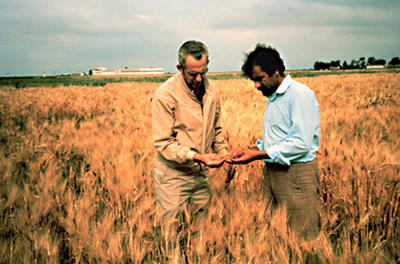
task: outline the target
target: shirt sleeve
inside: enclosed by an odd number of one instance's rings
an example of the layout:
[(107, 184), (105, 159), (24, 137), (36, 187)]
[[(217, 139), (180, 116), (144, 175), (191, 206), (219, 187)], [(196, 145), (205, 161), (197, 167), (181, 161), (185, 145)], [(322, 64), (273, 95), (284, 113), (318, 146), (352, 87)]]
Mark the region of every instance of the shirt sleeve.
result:
[(152, 137), (154, 146), (159, 153), (166, 159), (182, 164), (192, 160), (196, 152), (192, 150), (186, 146), (181, 146), (175, 137), (176, 132), (174, 132), (173, 128), (175, 116), (174, 115), (175, 107), (173, 103), (169, 102), (163, 98), (157, 96), (153, 96), (151, 100), (152, 110)]
[(312, 92), (303, 92), (296, 94), (292, 99), (292, 103), (290, 104), (291, 120), (291, 126), (286, 137), (279, 142), (265, 149), (270, 159), (264, 160), (267, 162), (271, 162), (278, 163), (289, 166), (295, 160), (309, 153), (312, 148), (314, 133), (314, 128), (317, 121), (318, 123), (318, 104)]

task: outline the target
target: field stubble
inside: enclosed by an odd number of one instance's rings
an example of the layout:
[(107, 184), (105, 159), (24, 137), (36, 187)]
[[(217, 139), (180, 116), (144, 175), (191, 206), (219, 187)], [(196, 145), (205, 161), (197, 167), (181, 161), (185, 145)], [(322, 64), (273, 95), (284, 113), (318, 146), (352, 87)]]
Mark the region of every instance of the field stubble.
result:
[[(159, 84), (127, 82), (109, 84), (99, 87), (75, 86), (51, 88), (47, 87), (18, 89), (2, 87), (0, 94), (0, 209), (1, 216), (0, 262), (14, 263), (49, 262), (88, 262), (137, 263), (179, 261), (179, 248), (168, 260), (162, 231), (156, 216), (152, 176), (154, 150), (152, 146), (150, 97)], [(302, 243), (285, 227), (286, 215), (284, 209), (273, 212), (265, 206), (261, 191), (262, 177), (262, 161), (236, 167), (239, 172), (227, 190), (224, 184), (225, 175), (222, 169), (212, 169), (210, 175), (213, 196), (207, 226), (201, 231), (200, 240), (191, 240), (189, 228), (180, 233), (189, 235), (180, 245), (186, 248), (186, 260), (191, 263), (303, 263), (309, 255), (317, 255), (322, 263), (396, 263), (400, 261), (400, 183), (399, 170), (400, 144), (398, 138), (400, 134), (400, 74), (376, 74), (325, 76), (297, 79), (313, 88), (320, 103), (321, 145), (318, 154), (321, 175), (320, 196), (321, 231), (316, 243)], [(214, 80), (220, 90), (226, 138), (231, 148), (246, 147), (262, 136), (262, 118), (266, 101), (248, 80)]]

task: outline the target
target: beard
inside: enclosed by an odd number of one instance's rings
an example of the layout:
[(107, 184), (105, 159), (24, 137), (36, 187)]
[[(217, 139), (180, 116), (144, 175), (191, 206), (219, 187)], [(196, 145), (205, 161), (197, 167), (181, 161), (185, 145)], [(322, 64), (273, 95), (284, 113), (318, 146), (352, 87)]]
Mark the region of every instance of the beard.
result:
[(195, 90), (199, 89), (203, 87), (203, 82), (193, 82), (188, 86), (192, 89)]
[(277, 87), (271, 85), (271, 86), (268, 87), (263, 85), (259, 87), (258, 90), (260, 90), (264, 96), (268, 97), (275, 93), (276, 89), (277, 91), (278, 86), (275, 86)]

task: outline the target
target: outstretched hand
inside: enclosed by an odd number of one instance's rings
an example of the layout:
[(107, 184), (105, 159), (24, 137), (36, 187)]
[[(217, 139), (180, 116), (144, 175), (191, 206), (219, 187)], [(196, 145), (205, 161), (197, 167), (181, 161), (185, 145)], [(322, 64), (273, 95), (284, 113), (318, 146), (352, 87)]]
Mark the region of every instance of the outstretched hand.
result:
[(258, 159), (262, 158), (262, 156), (266, 154), (261, 151), (252, 149), (243, 149), (239, 150), (232, 151), (227, 155), (226, 160), (228, 162), (234, 164), (246, 164)]
[(224, 163), (225, 159), (226, 158), (217, 154), (194, 154), (196, 155), (192, 158), (196, 161), (204, 164), (209, 167), (213, 168), (217, 168), (221, 166)]

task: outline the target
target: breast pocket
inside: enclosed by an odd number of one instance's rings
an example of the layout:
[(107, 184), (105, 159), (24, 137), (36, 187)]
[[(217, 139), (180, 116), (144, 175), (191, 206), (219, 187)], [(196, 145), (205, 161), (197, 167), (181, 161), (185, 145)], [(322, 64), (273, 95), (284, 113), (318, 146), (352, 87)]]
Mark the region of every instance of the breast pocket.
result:
[(273, 126), (277, 126), (277, 128), (285, 130), (289, 127), (290, 127), (291, 119), (289, 106), (287, 100), (284, 98), (278, 98), (276, 101), (272, 102), (268, 109), (267, 116), (268, 114), (268, 118)]
[(181, 104), (183, 105), (179, 105), (179, 108), (177, 109), (176, 118), (177, 116), (176, 123), (176, 127), (182, 129), (189, 130), (187, 131), (192, 131), (197, 130), (202, 127), (202, 110), (200, 106), (196, 107), (189, 105), (185, 105)]

